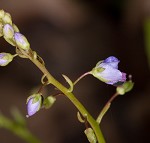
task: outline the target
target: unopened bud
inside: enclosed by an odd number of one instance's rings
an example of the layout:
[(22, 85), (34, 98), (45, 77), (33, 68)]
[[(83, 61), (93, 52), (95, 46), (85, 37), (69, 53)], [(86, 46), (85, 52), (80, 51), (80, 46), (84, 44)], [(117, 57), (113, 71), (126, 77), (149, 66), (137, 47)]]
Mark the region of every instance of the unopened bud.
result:
[(119, 95), (123, 95), (127, 92), (131, 91), (134, 85), (134, 83), (130, 80), (128, 81), (127, 81), (120, 86), (118, 86), (116, 90)]
[(35, 94), (34, 94), (29, 97), (28, 96), (27, 103), (27, 113), (28, 113), (27, 117), (34, 115), (35, 113), (39, 111), (42, 105), (43, 99), (42, 95), (39, 93)]
[(87, 128), (84, 132), (86, 135), (90, 143), (96, 143), (97, 141), (95, 134), (92, 128)]
[(25, 36), (18, 32), (17, 31), (14, 35), (14, 38), (18, 47), (24, 50), (29, 50), (30, 49), (30, 45), (28, 41)]
[(12, 21), (11, 16), (10, 14), (6, 12), (3, 17), (2, 19), (4, 24), (8, 24), (12, 25)]
[(7, 65), (13, 60), (14, 56), (9, 53), (0, 53), (0, 66), (6, 66)]
[(53, 96), (48, 96), (48, 97), (44, 99), (44, 103), (43, 104), (46, 109), (50, 108), (55, 102), (56, 100), (57, 99)]
[(0, 19), (2, 19), (3, 18), (5, 13), (4, 10), (0, 10)]
[(19, 32), (19, 30), (17, 26), (13, 23), (12, 26), (15, 32)]
[(12, 26), (9, 24), (5, 24), (3, 29), (3, 33), (4, 37), (8, 39), (12, 39), (14, 34), (14, 30)]

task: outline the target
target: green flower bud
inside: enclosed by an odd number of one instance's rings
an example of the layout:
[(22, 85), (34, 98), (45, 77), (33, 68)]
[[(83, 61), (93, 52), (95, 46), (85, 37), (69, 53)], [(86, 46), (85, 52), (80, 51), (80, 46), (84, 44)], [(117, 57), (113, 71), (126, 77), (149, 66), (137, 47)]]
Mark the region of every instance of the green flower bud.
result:
[(7, 65), (13, 60), (14, 56), (9, 53), (0, 53), (0, 66), (6, 66)]
[(4, 10), (0, 10), (0, 19), (2, 19), (3, 18), (5, 14)]
[(30, 49), (30, 45), (28, 41), (25, 36), (20, 33), (16, 32), (14, 35), (14, 38), (18, 47), (24, 50), (29, 50)]
[(97, 141), (95, 134), (92, 128), (87, 128), (84, 132), (86, 135), (90, 143), (96, 143)]
[(2, 19), (4, 24), (8, 24), (12, 25), (12, 21), (11, 16), (10, 14), (6, 12), (4, 15), (4, 17)]
[(49, 97), (45, 98), (43, 104), (46, 109), (50, 108), (55, 102), (56, 100), (57, 99), (53, 96), (47, 96)]
[(123, 95), (127, 92), (131, 91), (134, 85), (134, 83), (130, 80), (128, 81), (127, 81), (120, 86), (118, 86), (116, 90), (119, 95)]

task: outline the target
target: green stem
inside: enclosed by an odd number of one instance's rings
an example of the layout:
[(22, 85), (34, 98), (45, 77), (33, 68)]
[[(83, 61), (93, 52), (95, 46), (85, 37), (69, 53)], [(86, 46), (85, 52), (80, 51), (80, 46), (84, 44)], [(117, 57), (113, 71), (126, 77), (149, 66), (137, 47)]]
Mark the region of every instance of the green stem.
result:
[(34, 59), (30, 57), (27, 57), (43, 72), (41, 73), (45, 74), (49, 82), (52, 84), (65, 94), (75, 106), (80, 112), (83, 116), (87, 116), (87, 120), (93, 129), (96, 135), (98, 142), (99, 143), (105, 143), (105, 140), (101, 131), (99, 125), (95, 120), (88, 112), (85, 108), (78, 100), (74, 95), (72, 92), (68, 92), (68, 89), (65, 87), (52, 76), (48, 71), (45, 66), (40, 63), (37, 59)]
[(109, 109), (113, 100), (120, 94), (116, 93), (108, 100), (108, 101), (103, 108), (98, 116), (96, 120), (97, 123), (100, 124), (102, 119), (105, 114)]

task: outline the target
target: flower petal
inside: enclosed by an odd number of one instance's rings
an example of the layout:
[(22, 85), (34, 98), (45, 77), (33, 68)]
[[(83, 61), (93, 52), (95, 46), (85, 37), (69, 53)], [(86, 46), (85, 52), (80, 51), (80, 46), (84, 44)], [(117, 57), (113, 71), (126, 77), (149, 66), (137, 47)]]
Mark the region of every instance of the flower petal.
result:
[(102, 62), (105, 63), (113, 67), (114, 68), (118, 69), (118, 63), (120, 62), (116, 57), (112, 56), (109, 57)]
[(122, 80), (122, 73), (117, 69), (113, 68), (109, 65), (106, 65), (102, 67), (106, 69), (104, 71), (99, 73), (99, 77), (103, 78), (104, 79), (105, 79), (107, 84), (113, 84), (117, 82)]

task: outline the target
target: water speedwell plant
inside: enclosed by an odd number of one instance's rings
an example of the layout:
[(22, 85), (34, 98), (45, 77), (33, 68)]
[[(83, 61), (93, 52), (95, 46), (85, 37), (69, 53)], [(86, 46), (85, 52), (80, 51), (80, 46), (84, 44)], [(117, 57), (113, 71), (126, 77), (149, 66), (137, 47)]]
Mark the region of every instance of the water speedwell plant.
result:
[[(118, 65), (119, 61), (116, 57), (112, 56), (109, 57), (97, 63), (95, 67), (90, 71), (85, 73), (78, 78), (75, 82), (72, 82), (66, 75), (62, 75), (69, 85), (71, 87), (67, 88), (58, 81), (51, 75), (47, 69), (43, 60), (36, 52), (32, 50), (28, 41), (26, 37), (20, 32), (18, 28), (12, 21), (11, 15), (3, 10), (0, 10), (0, 37), (2, 37), (10, 44), (15, 47), (15, 52), (17, 52), (13, 55), (9, 53), (3, 53), (5, 52), (0, 53), (0, 66), (5, 66), (7, 65), (17, 56), (28, 59), (39, 68), (39, 70), (44, 74), (41, 78), (41, 82), (42, 86), (37, 92), (27, 98), (27, 117), (28, 117), (32, 116), (42, 108), (48, 109), (49, 108), (56, 102), (56, 94), (54, 95), (49, 96), (45, 98), (42, 95), (42, 89), (46, 86), (50, 84), (52, 85), (60, 91), (59, 95), (65, 95), (73, 104), (76, 108), (77, 108), (78, 112), (77, 116), (79, 121), (83, 123), (88, 123), (84, 132), (87, 137), (88, 141), (91, 143), (105, 143), (105, 140), (100, 128), (100, 124), (103, 117), (110, 107), (112, 101), (119, 95), (123, 95), (127, 92), (131, 90), (133, 87), (133, 83), (130, 77), (128, 81), (126, 81), (126, 73), (122, 72), (118, 69)], [(104, 83), (112, 85), (116, 87), (116, 92), (108, 101), (98, 116), (95, 120), (91, 115), (79, 101), (75, 96), (73, 93), (74, 86), (84, 77), (88, 75), (92, 75)]]

